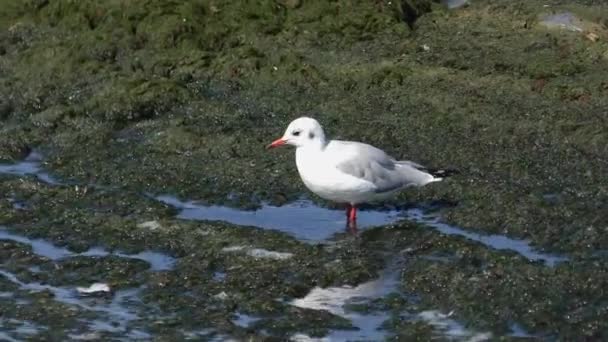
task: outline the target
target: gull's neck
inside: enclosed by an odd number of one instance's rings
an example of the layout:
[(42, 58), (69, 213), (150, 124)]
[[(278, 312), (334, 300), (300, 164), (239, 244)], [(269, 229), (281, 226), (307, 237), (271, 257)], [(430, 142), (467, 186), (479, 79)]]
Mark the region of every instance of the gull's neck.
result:
[(297, 148), (297, 149), (301, 149), (306, 151), (309, 152), (317, 151), (318, 152), (322, 152), (325, 148), (326, 147), (328, 142), (326, 141), (324, 137), (317, 137), (317, 138), (304, 145)]

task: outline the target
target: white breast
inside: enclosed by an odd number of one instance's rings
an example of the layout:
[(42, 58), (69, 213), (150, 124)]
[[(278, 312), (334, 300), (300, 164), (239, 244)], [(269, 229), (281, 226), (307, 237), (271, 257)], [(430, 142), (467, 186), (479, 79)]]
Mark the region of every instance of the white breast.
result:
[(296, 164), (301, 178), (306, 187), (312, 192), (325, 199), (342, 203), (350, 203), (355, 204), (368, 201), (374, 194), (375, 186), (369, 182), (344, 173), (340, 171), (336, 168), (336, 158), (320, 150), (313, 148), (300, 147), (296, 151)]

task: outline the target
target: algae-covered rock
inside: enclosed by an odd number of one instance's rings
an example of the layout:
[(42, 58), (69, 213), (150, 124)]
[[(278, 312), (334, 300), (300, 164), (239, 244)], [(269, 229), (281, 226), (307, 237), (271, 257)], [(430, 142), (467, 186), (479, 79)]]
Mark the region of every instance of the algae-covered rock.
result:
[[(66, 340), (65, 330), (75, 329), (74, 336), (88, 336), (78, 317), (95, 314), (69, 310), (52, 299), (81, 274), (82, 286), (110, 280), (129, 295), (130, 286), (147, 286), (143, 299), (145, 316), (158, 318), (135, 327), (160, 339), (221, 338), (225, 333), (238, 339), (261, 338), (263, 330), (282, 340), (298, 333), (321, 337), (333, 328), (350, 326), (342, 317), (289, 307), (276, 298), (302, 297), (316, 286), (356, 285), (371, 279), (383, 261), (409, 251), (399, 288), (411, 297), (396, 295), (356, 306), (362, 311), (379, 310), (391, 316), (385, 326), (397, 337), (437, 338), (437, 326), (458, 321), (497, 338), (507, 338), (518, 326), (534, 335), (568, 340), (605, 338), (604, 284), (608, 217), (607, 211), (608, 135), (604, 129), (608, 95), (607, 13), (602, 1), (471, 1), (451, 11), (446, 7), (463, 1), (326, 1), (316, 0), (182, 1), (160, 0), (124, 1), (0, 1), (0, 161), (19, 160), (34, 147), (44, 152), (46, 168), (66, 184), (47, 187), (31, 176), (0, 175), (0, 222), (23, 234), (47, 239), (78, 254), (100, 245), (132, 254), (155, 248), (179, 258), (175, 271), (155, 273), (138, 261), (81, 259), (62, 262), (28, 259), (29, 247), (12, 242), (2, 260), (16, 277), (30, 283), (49, 282), (55, 286), (13, 297), (32, 302), (22, 314), (39, 323), (51, 320), (41, 339)], [(553, 268), (455, 238), (442, 236), (408, 223), (378, 229), (351, 240), (338, 236), (333, 247), (311, 246), (278, 233), (214, 222), (184, 222), (174, 218), (174, 210), (141, 195), (167, 193), (211, 204), (223, 204), (252, 209), (266, 202), (283, 203), (307, 196), (320, 205), (330, 205), (309, 194), (299, 181), (291, 150), (265, 151), (263, 146), (282, 134), (287, 122), (303, 114), (317, 117), (331, 138), (366, 141), (401, 159), (411, 159), (429, 166), (458, 168), (459, 176), (418, 189), (409, 189), (388, 204), (451, 203), (441, 218), (473, 232), (527, 240), (535, 249), (566, 254), (570, 261)], [(247, 328), (231, 322), (237, 312), (262, 317)], [(17, 304), (0, 295), (3, 312), (18, 317)], [(0, 276), (2, 290), (16, 292), (15, 283)], [(99, 339), (125, 337), (108, 331), (96, 332)], [(221, 252), (233, 246), (244, 246), (238, 253)], [(28, 268), (41, 262), (41, 275)], [(434, 325), (424, 318), (443, 318)], [(205, 321), (213, 331), (200, 331)], [(177, 319), (157, 313), (177, 313)]]
[(20, 160), (26, 157), (31, 150), (31, 146), (25, 138), (9, 128), (0, 128), (0, 161), (11, 161)]

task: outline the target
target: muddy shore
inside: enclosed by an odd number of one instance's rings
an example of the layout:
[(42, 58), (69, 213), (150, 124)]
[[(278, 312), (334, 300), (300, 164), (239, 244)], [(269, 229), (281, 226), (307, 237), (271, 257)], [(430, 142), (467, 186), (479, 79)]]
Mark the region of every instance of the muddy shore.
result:
[[(301, 340), (326, 337), (331, 340), (419, 339), (598, 340), (608, 339), (608, 181), (608, 7), (601, 1), (462, 1), (366, 1), (263, 0), (239, 2), (209, 1), (0, 1), (0, 291), (0, 340), (118, 339)], [(385, 205), (365, 208), (370, 221), (357, 238), (348, 235), (334, 222), (343, 212), (307, 192), (298, 178), (291, 150), (266, 152), (264, 145), (282, 134), (289, 120), (302, 115), (316, 116), (331, 137), (369, 142), (397, 157), (432, 166), (458, 168), (462, 173), (446, 181), (406, 192)], [(97, 283), (109, 284), (112, 292), (87, 296), (75, 289)], [(345, 301), (331, 304), (313, 296), (325, 290)]]

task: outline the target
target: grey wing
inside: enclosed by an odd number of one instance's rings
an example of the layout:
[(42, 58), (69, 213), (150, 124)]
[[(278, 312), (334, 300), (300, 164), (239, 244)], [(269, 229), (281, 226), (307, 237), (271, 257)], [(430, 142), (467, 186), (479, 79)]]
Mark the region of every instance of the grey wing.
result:
[(352, 144), (355, 152), (352, 156), (340, 162), (337, 166), (339, 170), (355, 177), (363, 179), (374, 184), (377, 193), (385, 192), (412, 185), (423, 185), (433, 180), (434, 177), (426, 172), (423, 166), (413, 162), (407, 161), (396, 161), (381, 150), (369, 145), (359, 143), (341, 142), (343, 143)]

